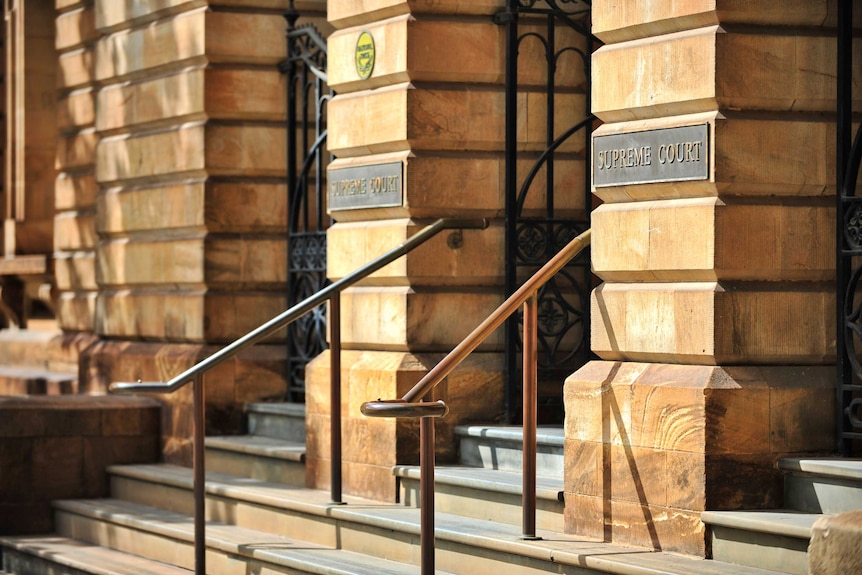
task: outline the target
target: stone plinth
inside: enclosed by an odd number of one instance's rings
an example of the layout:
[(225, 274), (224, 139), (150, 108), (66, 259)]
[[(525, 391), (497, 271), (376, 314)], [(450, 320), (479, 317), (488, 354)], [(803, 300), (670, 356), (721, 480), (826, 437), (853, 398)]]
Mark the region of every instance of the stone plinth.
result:
[[(345, 1), (328, 4), (328, 19), (337, 29), (329, 38), (328, 81), (338, 95), (328, 104), (328, 149), (336, 156), (329, 170), (369, 169), (378, 164), (401, 164), (402, 198), (382, 207), (366, 204), (330, 211), (336, 223), (328, 231), (328, 277), (341, 278), (402, 242), (432, 220), (443, 217), (483, 217), (490, 220), (489, 229), (445, 232), (342, 294), (341, 334), (344, 347), (345, 393), (355, 396), (352, 411), (345, 416), (345, 486), (348, 492), (393, 500), (395, 491), (391, 465), (416, 461), (416, 423), (372, 420), (358, 416), (358, 406), (364, 401), (402, 396), (443, 353), (452, 349), (502, 302), (504, 267), (505, 28), (493, 22), (493, 15), (506, 9), (500, 0), (421, 2), (399, 0)], [(502, 334), (495, 332), (437, 392), (446, 397), (452, 413), (438, 423), (438, 457), (451, 456), (451, 428), (461, 422), (485, 422), (497, 418), (503, 410)], [(539, 66), (541, 42), (523, 42), (519, 76), (528, 89), (518, 95), (522, 144), (517, 169), (522, 179), (547, 145), (544, 67)], [(328, 486), (328, 447), (317, 439), (327, 432), (328, 409), (320, 399), (328, 393), (328, 363), (319, 357), (307, 368), (309, 486)], [(585, 117), (585, 82), (573, 52), (567, 52), (559, 69), (555, 131), (561, 132)], [(554, 174), (554, 187), (581, 189), (585, 175), (582, 138), (564, 144)], [(374, 40), (374, 66), (367, 78), (360, 77), (356, 65), (357, 40), (366, 33)], [(587, 208), (577, 194), (557, 194), (560, 217), (583, 218)], [(545, 210), (547, 191), (541, 181), (523, 208), (526, 215)], [(583, 39), (572, 41), (575, 33), (560, 26), (559, 44), (584, 46)], [(544, 24), (525, 20), (522, 33), (533, 32)], [(469, 394), (460, 381), (480, 382)], [(359, 449), (367, 437), (374, 441), (373, 448)]]
[(840, 575), (862, 571), (862, 554), (858, 545), (862, 520), (862, 511), (857, 510), (830, 516), (825, 516), (817, 520), (812, 527), (811, 542), (809, 546), (809, 574), (814, 575)]
[[(360, 412), (361, 403), (379, 398), (401, 397), (444, 356), (440, 354), (373, 351), (343, 351), (342, 356), (342, 465), (344, 492), (380, 500), (394, 500), (396, 492), (392, 476), (392, 467), (397, 464), (419, 464), (419, 426), (416, 420), (366, 418)], [(473, 354), (433, 391), (433, 399), (443, 399), (452, 409), (446, 417), (436, 420), (437, 458), (439, 462), (454, 461), (458, 455), (454, 434), (455, 426), (468, 421), (494, 421), (502, 415), (502, 358), (496, 354)], [(329, 351), (325, 351), (308, 365), (306, 383), (307, 481), (310, 486), (324, 487), (330, 485), (331, 403), (329, 388), (330, 366)]]
[(68, 395), (59, 397), (0, 397), (0, 409), (4, 414), (0, 424), (0, 456), (3, 462), (3, 472), (0, 476), (0, 534), (48, 533), (53, 530), (53, 501), (59, 499), (108, 497), (109, 493), (107, 467), (114, 464), (151, 463), (158, 461), (159, 410), (156, 402), (145, 398), (101, 397)]
[(724, 367), (593, 361), (566, 380), (565, 398), (568, 409), (566, 419), (566, 529), (584, 535), (675, 552), (702, 554), (706, 552), (706, 529), (700, 521), (701, 511), (780, 507), (782, 491), (781, 473), (773, 466), (779, 457), (790, 452), (830, 450), (833, 443), (833, 367)]
[(833, 446), (835, 325), (834, 312), (834, 138), (830, 115), (834, 111), (835, 85), (822, 79), (834, 75), (834, 44), (827, 29), (835, 7), (825, 0), (791, 10), (773, 1), (756, 6), (737, 2), (632, 2), (625, 5), (604, 0), (593, 4), (594, 32), (606, 43), (593, 54), (593, 110), (603, 123), (594, 136), (638, 133), (681, 126), (706, 125), (708, 168), (703, 179), (656, 178), (593, 188), (605, 203), (593, 212), (593, 271), (605, 282), (592, 293), (592, 349), (602, 359), (577, 371), (566, 382), (566, 530), (613, 541), (702, 556), (709, 552), (700, 512), (717, 509), (748, 509), (780, 506), (780, 482), (773, 464), (786, 454), (829, 451)]
[[(280, 399), (286, 387), (286, 351), (284, 346), (259, 345), (248, 349), (208, 372), (203, 377), (207, 410), (206, 432), (215, 435), (233, 435), (242, 433), (244, 428), (244, 404), (249, 402)], [(81, 392), (104, 393), (112, 382), (167, 381), (219, 350), (216, 346), (107, 341), (102, 340), (89, 347), (81, 354), (80, 363)], [(192, 465), (193, 392), (190, 384), (171, 394), (150, 396), (161, 404), (161, 446), (163, 460), (188, 467)]]

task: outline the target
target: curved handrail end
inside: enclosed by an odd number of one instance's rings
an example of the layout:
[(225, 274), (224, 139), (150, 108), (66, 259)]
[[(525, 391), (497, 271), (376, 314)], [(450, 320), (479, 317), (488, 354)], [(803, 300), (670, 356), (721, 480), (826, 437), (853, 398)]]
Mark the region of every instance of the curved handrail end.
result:
[(371, 401), (363, 403), (360, 408), (362, 414), (369, 417), (385, 417), (408, 418), (437, 417), (443, 417), (449, 412), (449, 408), (441, 399), (434, 402), (408, 402), (401, 399), (395, 400), (379, 400)]
[(134, 382), (115, 382), (111, 384), (108, 389), (109, 393), (118, 394), (153, 393), (169, 393), (174, 391), (174, 387), (164, 382), (144, 382), (140, 381)]

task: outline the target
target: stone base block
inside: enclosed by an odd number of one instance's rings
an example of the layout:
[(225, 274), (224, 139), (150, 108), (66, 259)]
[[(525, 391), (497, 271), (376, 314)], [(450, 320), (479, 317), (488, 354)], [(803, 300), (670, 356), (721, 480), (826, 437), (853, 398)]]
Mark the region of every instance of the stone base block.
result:
[[(244, 424), (243, 405), (248, 402), (282, 399), (286, 389), (286, 349), (280, 345), (261, 345), (244, 350), (234, 358), (209, 371), (204, 377), (206, 405), (206, 432), (212, 435), (242, 434)], [(217, 351), (219, 347), (187, 344), (99, 341), (81, 355), (80, 374), (82, 391), (103, 393), (112, 382), (167, 381)], [(172, 394), (152, 396), (162, 402), (162, 454), (165, 461), (182, 465), (191, 465), (191, 446), (193, 429), (192, 386), (188, 385)]]
[[(399, 352), (342, 351), (342, 459), (343, 489), (345, 493), (393, 502), (396, 492), (392, 466), (399, 464), (418, 464), (418, 421), (366, 418), (359, 411), (363, 402), (379, 399), (393, 399), (403, 396), (432, 367), (443, 357), (439, 354), (415, 354)], [(449, 414), (436, 423), (437, 461), (453, 461), (457, 454), (454, 433), (455, 426), (470, 422), (490, 422), (499, 420), (503, 412), (503, 398), (502, 355), (477, 353), (465, 360), (433, 393), (434, 397), (445, 401), (450, 408)], [(330, 485), (331, 446), (330, 356), (327, 350), (306, 367), (306, 481), (309, 488), (328, 489)]]
[(862, 510), (856, 510), (832, 516), (825, 516), (817, 521), (813, 526), (811, 539), (808, 551), (809, 557), (809, 575), (840, 575), (862, 572), (862, 549), (859, 545), (860, 536), (862, 536)]
[(566, 529), (569, 533), (704, 557), (707, 552), (705, 530), (698, 517), (705, 510), (751, 509), (781, 506), (781, 478), (774, 465), (778, 458), (795, 453), (828, 452), (833, 447), (834, 401), (832, 367), (730, 367), (671, 365), (596, 361), (589, 363), (567, 379), (565, 386), (566, 428), (565, 461)]
[(16, 397), (0, 398), (0, 409), (4, 414), (0, 424), (0, 458), (3, 462), (3, 470), (0, 474), (0, 534), (44, 533), (53, 531), (52, 500), (64, 498), (88, 498), (107, 497), (109, 490), (106, 467), (113, 464), (138, 463), (152, 463), (158, 461), (158, 434), (159, 426), (158, 403), (144, 398), (71, 395), (59, 397)]

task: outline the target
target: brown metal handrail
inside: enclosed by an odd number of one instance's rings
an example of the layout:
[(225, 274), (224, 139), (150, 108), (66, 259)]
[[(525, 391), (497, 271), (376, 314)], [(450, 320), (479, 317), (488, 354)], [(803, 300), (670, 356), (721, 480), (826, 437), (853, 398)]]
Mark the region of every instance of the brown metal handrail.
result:
[[(587, 230), (575, 238), (522, 285), (399, 400), (379, 400), (364, 403), (361, 408), (362, 414), (372, 417), (420, 417), (422, 422), (420, 429), (420, 459), (421, 465), (420, 488), (422, 559), (422, 575), (434, 573), (433, 467), (434, 449), (432, 417), (445, 416), (446, 408), (441, 402), (427, 404), (417, 403), (423, 399), (496, 329), (506, 321), (520, 306), (524, 304), (523, 337), (523, 442), (522, 537), (526, 539), (536, 539), (536, 465), (537, 385), (537, 294), (539, 289), (591, 243), (591, 230)], [(430, 481), (421, 479), (427, 469), (431, 476)], [(427, 405), (429, 413), (420, 412)], [(430, 434), (430, 439), (422, 435)]]
[(193, 408), (194, 418), (193, 441), (193, 468), (195, 551), (195, 575), (205, 575), (205, 506), (204, 427), (205, 419), (203, 374), (290, 324), (328, 301), (330, 317), (330, 397), (332, 409), (331, 419), (331, 496), (333, 504), (341, 504), (341, 440), (340, 295), (342, 291), (411, 251), (441, 231), (448, 229), (484, 229), (488, 227), (487, 219), (461, 219), (446, 218), (437, 220), (419, 231), (400, 245), (292, 307), (216, 352), (167, 382), (118, 382), (111, 384), (109, 391), (122, 394), (143, 393), (169, 394), (193, 382)]

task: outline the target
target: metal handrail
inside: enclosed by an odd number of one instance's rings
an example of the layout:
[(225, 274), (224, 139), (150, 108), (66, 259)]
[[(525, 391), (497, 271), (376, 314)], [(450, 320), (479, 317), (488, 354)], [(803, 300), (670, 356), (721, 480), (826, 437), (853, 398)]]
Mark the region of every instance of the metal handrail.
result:
[[(429, 465), (433, 477), (434, 442), (421, 437), (427, 430), (433, 435), (433, 424), (429, 418), (446, 415), (443, 408), (430, 408), (429, 414), (422, 414), (417, 409), (434, 388), (496, 329), (506, 321), (520, 306), (524, 304), (523, 352), (524, 394), (523, 437), (522, 538), (536, 540), (536, 492), (537, 358), (537, 295), (540, 288), (591, 243), (591, 231), (589, 229), (572, 240), (507, 299), (399, 400), (381, 400), (366, 402), (361, 407), (361, 412), (368, 417), (422, 417), (420, 432), (420, 457), (423, 474)], [(423, 546), (428, 539), (431, 550), (422, 549), (422, 575), (432, 574), (434, 570), (433, 541), (433, 481), (424, 481), (420, 478), (420, 496), (423, 508), (420, 530)], [(431, 512), (426, 513), (425, 507), (430, 505)]]
[(205, 515), (204, 424), (205, 420), (203, 378), (204, 373), (290, 324), (329, 300), (330, 308), (330, 346), (331, 454), (331, 496), (333, 503), (341, 504), (341, 428), (340, 309), (340, 292), (349, 287), (404, 255), (445, 229), (484, 229), (488, 227), (487, 219), (442, 218), (425, 227), (398, 246), (290, 308), (204, 359), (167, 382), (116, 382), (110, 385), (109, 392), (122, 394), (143, 393), (170, 394), (193, 381), (193, 411), (194, 415), (193, 454), (195, 513), (195, 574), (205, 575)]

